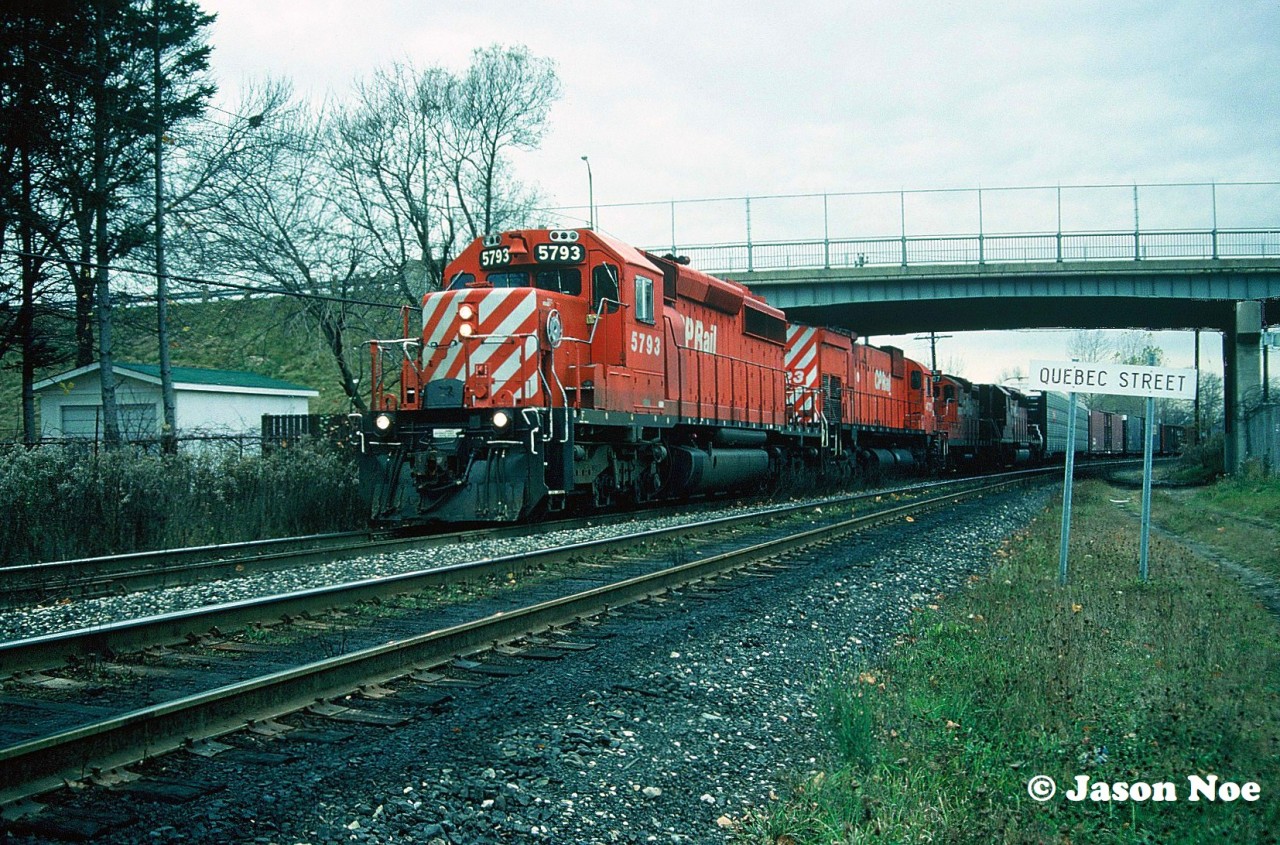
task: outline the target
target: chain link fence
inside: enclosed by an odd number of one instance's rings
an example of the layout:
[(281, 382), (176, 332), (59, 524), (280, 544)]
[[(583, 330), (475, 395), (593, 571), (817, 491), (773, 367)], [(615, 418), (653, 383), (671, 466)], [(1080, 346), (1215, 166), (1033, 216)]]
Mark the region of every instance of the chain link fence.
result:
[(1274, 475), (1280, 472), (1280, 403), (1272, 403), (1258, 406), (1246, 412), (1243, 423), (1245, 440), (1244, 445), (1244, 457), (1246, 461), (1256, 462), (1267, 475)]

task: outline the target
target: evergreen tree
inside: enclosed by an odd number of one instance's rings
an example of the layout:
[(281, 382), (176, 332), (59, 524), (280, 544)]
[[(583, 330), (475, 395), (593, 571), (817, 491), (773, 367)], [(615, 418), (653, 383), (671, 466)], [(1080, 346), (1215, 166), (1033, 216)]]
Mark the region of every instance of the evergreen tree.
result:
[[(77, 3), (19, 3), (6, 17), (6, 28), (45, 48), (17, 57), (27, 73), (46, 81), (29, 109), (14, 118), (21, 122), (30, 114), (45, 144), (39, 167), (47, 204), (64, 210), (70, 226), (50, 245), (68, 268), (75, 295), (77, 366), (89, 363), (95, 358), (94, 329), (103, 385), (103, 432), (108, 443), (120, 439), (113, 370), (110, 269), (113, 262), (149, 242), (155, 207), (142, 201), (153, 177), (153, 143), (156, 127), (169, 127), (200, 115), (215, 90), (207, 75), (210, 50), (204, 35), (213, 18), (190, 0), (90, 0)], [(153, 61), (156, 49), (160, 49), (162, 81), (159, 115), (154, 105)]]

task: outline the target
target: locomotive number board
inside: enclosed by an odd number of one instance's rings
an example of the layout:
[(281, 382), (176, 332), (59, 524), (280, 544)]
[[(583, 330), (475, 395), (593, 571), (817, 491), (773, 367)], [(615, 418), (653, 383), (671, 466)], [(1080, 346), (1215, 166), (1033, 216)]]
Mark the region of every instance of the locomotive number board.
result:
[(510, 252), (509, 247), (501, 246), (502, 247), (487, 248), (482, 250), (479, 257), (480, 268), (487, 269), (506, 265), (510, 263)]
[(582, 263), (585, 258), (585, 250), (583, 245), (579, 243), (545, 243), (534, 246), (534, 260), (539, 263), (572, 264)]

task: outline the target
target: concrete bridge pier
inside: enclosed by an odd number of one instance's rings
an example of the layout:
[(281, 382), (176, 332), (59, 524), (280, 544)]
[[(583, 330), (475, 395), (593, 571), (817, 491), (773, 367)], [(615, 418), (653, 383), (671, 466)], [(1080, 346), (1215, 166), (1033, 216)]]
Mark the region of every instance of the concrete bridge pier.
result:
[(1234, 325), (1227, 327), (1223, 332), (1224, 374), (1223, 394), (1224, 400), (1224, 468), (1230, 474), (1237, 473), (1249, 456), (1246, 443), (1244, 419), (1245, 411), (1258, 400), (1261, 387), (1261, 301), (1246, 300), (1235, 303)]

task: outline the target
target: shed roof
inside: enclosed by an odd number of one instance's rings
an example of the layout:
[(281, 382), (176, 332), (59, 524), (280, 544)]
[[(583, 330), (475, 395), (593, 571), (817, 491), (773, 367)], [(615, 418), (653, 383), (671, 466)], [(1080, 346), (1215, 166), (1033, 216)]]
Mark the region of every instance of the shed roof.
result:
[[(203, 390), (218, 392), (236, 392), (282, 394), (305, 396), (318, 396), (320, 392), (307, 387), (250, 372), (173, 366), (170, 373), (176, 389)], [(160, 384), (160, 367), (154, 364), (137, 364), (116, 362), (112, 369), (119, 375), (154, 384)], [(38, 390), (99, 370), (100, 364), (96, 362), (35, 383), (33, 389)]]

